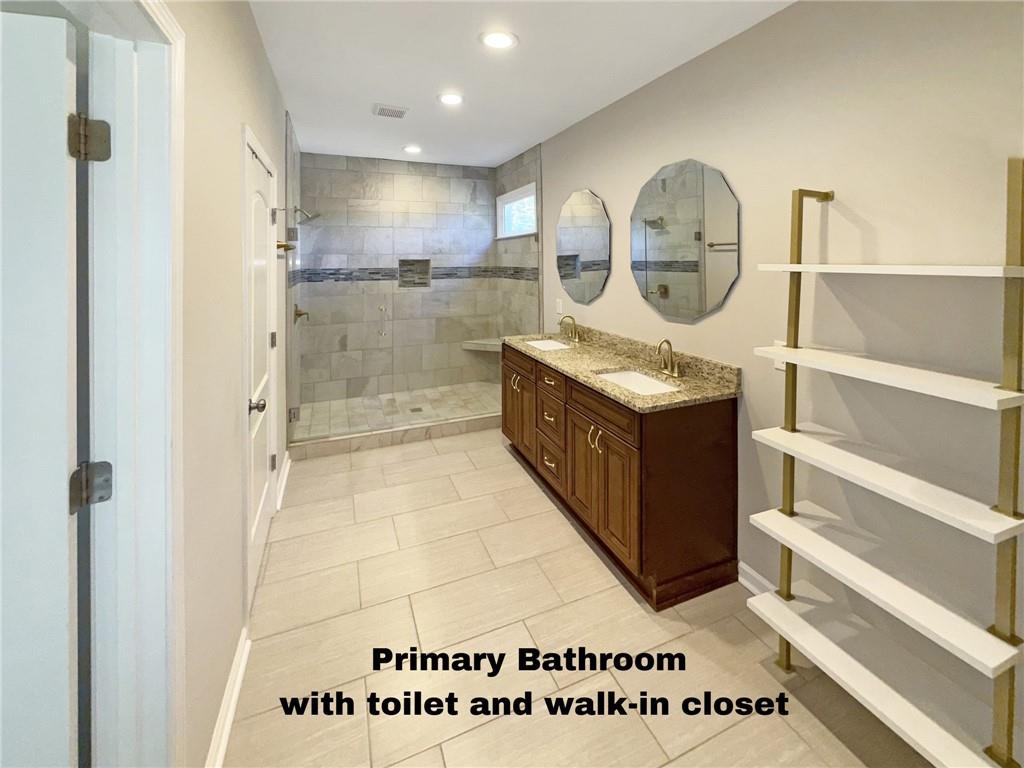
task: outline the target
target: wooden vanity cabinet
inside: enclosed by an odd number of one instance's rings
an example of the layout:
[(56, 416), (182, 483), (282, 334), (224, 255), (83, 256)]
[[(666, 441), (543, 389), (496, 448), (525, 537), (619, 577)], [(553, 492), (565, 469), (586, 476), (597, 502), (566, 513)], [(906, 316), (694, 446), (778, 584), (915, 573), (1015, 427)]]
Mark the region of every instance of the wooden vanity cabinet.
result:
[(507, 350), (508, 354), (503, 351), (502, 376), (502, 430), (504, 435), (531, 464), (535, 464), (537, 449), (536, 408), (536, 388), (534, 382), (534, 364), (531, 359), (512, 350)]
[(502, 422), (504, 434), (612, 558), (657, 611), (737, 579), (737, 401), (733, 399), (690, 405), (641, 414), (509, 347), (503, 346)]

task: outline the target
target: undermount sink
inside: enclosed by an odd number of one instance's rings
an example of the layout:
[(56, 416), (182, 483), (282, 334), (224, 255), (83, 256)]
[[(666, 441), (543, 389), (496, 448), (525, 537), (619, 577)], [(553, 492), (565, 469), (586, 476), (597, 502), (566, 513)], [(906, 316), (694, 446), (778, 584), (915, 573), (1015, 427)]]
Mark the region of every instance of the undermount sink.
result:
[(676, 391), (677, 388), (645, 374), (630, 370), (618, 371), (598, 374), (599, 378), (625, 388), (637, 394), (644, 395), (662, 394)]
[(525, 343), (541, 351), (552, 351), (568, 349), (569, 345), (553, 340), (539, 340), (535, 341), (528, 341)]

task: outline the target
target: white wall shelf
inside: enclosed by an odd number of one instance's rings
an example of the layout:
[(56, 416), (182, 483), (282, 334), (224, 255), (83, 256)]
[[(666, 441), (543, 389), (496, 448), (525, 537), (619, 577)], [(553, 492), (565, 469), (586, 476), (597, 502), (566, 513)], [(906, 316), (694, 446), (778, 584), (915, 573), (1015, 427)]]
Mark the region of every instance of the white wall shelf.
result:
[(992, 278), (1024, 277), (1024, 267), (997, 265), (940, 265), (888, 264), (841, 264), (766, 263), (757, 265), (760, 271), (769, 272), (856, 275), (974, 277)]
[(1017, 662), (1019, 653), (1015, 647), (999, 639), (987, 631), (817, 532), (840, 521), (837, 517), (812, 502), (802, 501), (795, 504), (796, 516), (788, 516), (774, 509), (750, 517), (752, 524), (814, 565), (837, 579), (990, 678), (997, 676)]
[[(1024, 532), (1024, 519), (1012, 518), (995, 512), (985, 503), (913, 476), (887, 465), (858, 455), (828, 442), (839, 436), (825, 430), (790, 432), (781, 428), (769, 428), (753, 432), (755, 440), (906, 506), (989, 543), (996, 543)], [(807, 430), (815, 429), (812, 424)]]
[[(982, 754), (986, 729), (991, 718), (991, 710), (966, 691), (850, 612), (847, 606), (834, 603), (826, 594), (803, 582), (794, 585), (794, 600), (786, 601), (771, 591), (749, 598), (747, 605), (752, 611), (929, 760), (939, 766), (956, 767), (993, 765)], [(941, 710), (953, 702), (960, 709), (956, 720)]]
[(1000, 389), (996, 383), (953, 375), (874, 359), (857, 355), (813, 348), (795, 348), (776, 345), (755, 348), (755, 354), (779, 362), (796, 364), (803, 367), (888, 386), (992, 410), (1001, 410), (1024, 405), (1024, 393)]

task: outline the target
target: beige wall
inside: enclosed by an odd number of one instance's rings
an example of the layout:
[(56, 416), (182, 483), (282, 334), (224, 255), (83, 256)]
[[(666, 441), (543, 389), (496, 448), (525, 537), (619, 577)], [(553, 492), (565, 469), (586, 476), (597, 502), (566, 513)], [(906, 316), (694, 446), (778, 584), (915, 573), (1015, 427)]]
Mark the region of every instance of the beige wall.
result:
[[(203, 765), (243, 621), (244, 589), (242, 470), (243, 465), (244, 389), (241, 355), (243, 339), (242, 306), (242, 124), (250, 126), (278, 168), (279, 200), (284, 200), (284, 104), (247, 3), (173, 3), (172, 11), (186, 33), (185, 214), (184, 314), (185, 648), (185, 741), (183, 756), (188, 765)], [(278, 374), (283, 393), (283, 366)]]
[[(582, 323), (654, 342), (667, 335), (678, 348), (743, 367), (744, 385), (740, 424), (740, 557), (770, 579), (778, 572), (778, 547), (747, 524), (746, 517), (780, 502), (780, 456), (754, 446), (749, 431), (782, 423), (783, 375), (750, 350), (785, 337), (786, 276), (756, 271), (758, 263), (788, 260), (790, 191), (797, 186), (836, 190), (836, 200), (825, 213), (812, 202), (807, 218), (807, 258), (837, 261), (999, 263), (1004, 257), (1006, 157), (1022, 154), (1022, 5), (1018, 3), (799, 3), (666, 75), (542, 144), (544, 199), (544, 325), (549, 332), (556, 327), (555, 299)], [(805, 277), (803, 339), (998, 380), (1000, 286), (984, 280)], [(664, 321), (640, 297), (629, 270), (629, 217), (638, 190), (661, 165), (692, 157), (722, 170), (741, 202), (741, 276), (722, 310), (691, 326)], [(856, 434), (925, 464), (924, 473), (994, 502), (997, 419), (987, 412), (809, 372), (801, 375), (801, 417)], [(797, 478), (812, 497), (881, 538), (876, 555), (898, 557), (909, 578), (951, 598), (955, 606), (985, 625), (991, 622), (992, 550), (882, 499), (801, 467)], [(604, 199), (612, 222), (612, 272), (604, 295), (589, 306), (574, 305), (560, 286), (555, 265), (555, 230), (561, 201), (577, 188), (589, 188)]]

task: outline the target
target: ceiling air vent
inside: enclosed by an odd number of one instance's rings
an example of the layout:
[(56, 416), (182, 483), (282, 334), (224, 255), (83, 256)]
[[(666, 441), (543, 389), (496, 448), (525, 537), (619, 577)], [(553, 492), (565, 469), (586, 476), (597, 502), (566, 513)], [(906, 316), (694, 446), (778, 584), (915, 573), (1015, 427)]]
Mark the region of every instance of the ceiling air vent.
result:
[(399, 119), (404, 118), (409, 109), (405, 107), (377, 103), (373, 105), (372, 113), (377, 116), (389, 118), (395, 118)]

